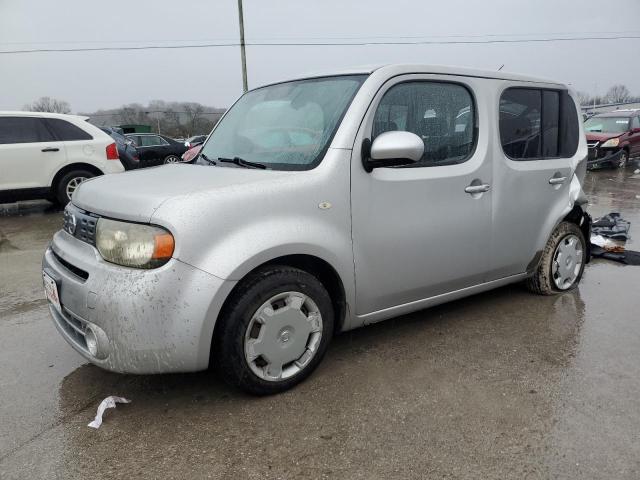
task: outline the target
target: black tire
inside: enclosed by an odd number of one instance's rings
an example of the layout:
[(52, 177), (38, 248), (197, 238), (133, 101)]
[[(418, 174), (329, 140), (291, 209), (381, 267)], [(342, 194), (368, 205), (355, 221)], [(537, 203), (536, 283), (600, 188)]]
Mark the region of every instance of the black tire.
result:
[(88, 179), (96, 176), (94, 172), (82, 169), (74, 170), (68, 172), (62, 176), (52, 190), (56, 200), (61, 206), (65, 206), (70, 200), (67, 194), (67, 187), (74, 179), (83, 178)]
[[(334, 321), (334, 313), (330, 297), (326, 289), (316, 277), (302, 270), (287, 266), (274, 265), (258, 270), (242, 281), (225, 305), (215, 332), (212, 344), (212, 357), (218, 370), (226, 382), (248, 393), (255, 395), (268, 395), (284, 391), (291, 388), (306, 378), (315, 369), (322, 359), (333, 335)], [(275, 295), (290, 291), (298, 291), (310, 297), (317, 306), (322, 316), (322, 334), (316, 354), (301, 371), (289, 378), (275, 381), (262, 379), (252, 371), (245, 356), (244, 348), (247, 329), (254, 314), (265, 302)]]
[[(586, 261), (586, 245), (584, 236), (581, 230), (576, 224), (564, 221), (560, 223), (552, 233), (543, 251), (541, 259), (535, 272), (525, 283), (527, 287), (531, 292), (542, 295), (552, 295), (572, 290), (577, 286), (583, 274)], [(561, 289), (557, 287), (553, 279), (552, 269), (553, 259), (556, 249), (562, 240), (570, 235), (575, 235), (582, 243), (582, 263), (578, 274), (572, 285), (566, 289)]]
[(624, 169), (628, 163), (629, 159), (629, 153), (625, 150), (623, 150), (619, 161), (617, 167), (621, 169)]
[(180, 157), (172, 154), (173, 155), (168, 155), (168, 156), (164, 158), (163, 163), (165, 164), (180, 163), (181, 161)]

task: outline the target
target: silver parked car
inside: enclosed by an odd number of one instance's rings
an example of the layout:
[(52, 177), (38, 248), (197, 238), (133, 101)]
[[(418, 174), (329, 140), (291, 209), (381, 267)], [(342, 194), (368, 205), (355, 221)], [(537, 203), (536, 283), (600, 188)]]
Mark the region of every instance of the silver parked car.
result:
[(334, 334), (521, 280), (538, 294), (558, 294), (577, 286), (589, 256), (587, 238), (590, 226), (581, 185), (585, 173), (587, 148), (574, 95), (562, 84), (515, 75), (447, 67), (396, 65), (276, 83), (247, 92), (231, 107), (207, 139), (196, 165), (174, 165), (87, 180), (78, 188), (65, 212), (64, 228), (56, 233), (43, 259), (43, 277), (55, 326), (68, 342), (90, 362), (112, 371), (138, 373), (189, 372), (216, 365), (229, 382), (259, 395), (281, 391), (301, 381), (319, 364)]

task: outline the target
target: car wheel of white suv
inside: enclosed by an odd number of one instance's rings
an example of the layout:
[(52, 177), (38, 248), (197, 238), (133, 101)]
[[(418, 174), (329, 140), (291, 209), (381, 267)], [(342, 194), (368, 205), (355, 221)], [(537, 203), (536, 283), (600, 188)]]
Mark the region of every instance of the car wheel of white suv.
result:
[(532, 292), (544, 295), (551, 295), (573, 289), (577, 286), (582, 276), (586, 261), (586, 245), (583, 233), (576, 224), (568, 222), (561, 222), (552, 234), (548, 241), (534, 275), (527, 280), (526, 285)]
[(61, 177), (60, 179), (55, 187), (55, 197), (58, 202), (59, 203), (64, 206), (71, 200), (73, 194), (79, 185), (84, 181), (95, 176), (95, 174), (87, 170), (72, 170)]
[(224, 309), (217, 327), (213, 347), (217, 367), (227, 382), (249, 393), (259, 395), (271, 394), (287, 390), (307, 377), (315, 368), (323, 357), (333, 333), (334, 315), (332, 303), (327, 290), (316, 277), (305, 271), (286, 266), (270, 266), (254, 273), (239, 286)]

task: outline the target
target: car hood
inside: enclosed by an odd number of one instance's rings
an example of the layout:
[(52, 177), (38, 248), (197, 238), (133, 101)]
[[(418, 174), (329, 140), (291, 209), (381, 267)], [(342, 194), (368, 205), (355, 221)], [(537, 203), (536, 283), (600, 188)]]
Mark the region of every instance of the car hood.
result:
[(97, 214), (118, 219), (148, 223), (156, 210), (168, 199), (190, 195), (198, 192), (215, 190), (230, 187), (237, 187), (248, 185), (255, 189), (255, 184), (270, 182), (281, 177), (295, 174), (295, 172), (226, 167), (217, 167), (197, 165), (174, 164), (96, 177), (82, 183), (73, 195), (72, 203), (82, 209)]
[(622, 133), (617, 133), (597, 132), (586, 132), (586, 137), (588, 141), (602, 141), (607, 140), (612, 138), (616, 138), (622, 135)]

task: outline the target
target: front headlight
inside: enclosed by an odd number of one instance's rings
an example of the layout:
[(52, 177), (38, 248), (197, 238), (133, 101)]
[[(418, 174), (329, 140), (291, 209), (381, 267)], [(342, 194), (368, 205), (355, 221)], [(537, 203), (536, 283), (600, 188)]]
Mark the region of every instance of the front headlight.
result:
[(603, 148), (612, 147), (616, 147), (618, 146), (620, 141), (619, 138), (613, 138), (604, 142), (601, 146)]
[(104, 218), (100, 218), (97, 223), (96, 232), (96, 246), (99, 252), (106, 261), (120, 265), (129, 267), (149, 269), (161, 266), (171, 258), (174, 250), (174, 238), (166, 229), (155, 226), (116, 221)]

